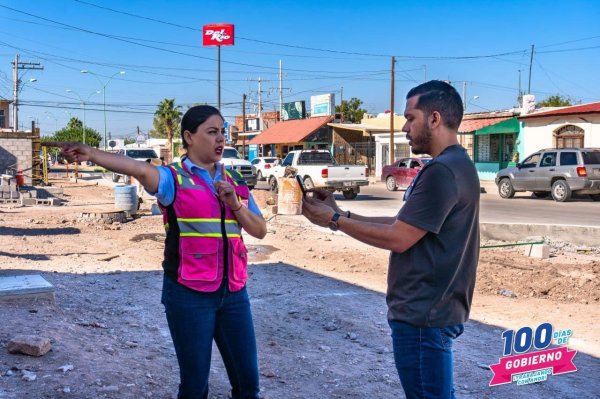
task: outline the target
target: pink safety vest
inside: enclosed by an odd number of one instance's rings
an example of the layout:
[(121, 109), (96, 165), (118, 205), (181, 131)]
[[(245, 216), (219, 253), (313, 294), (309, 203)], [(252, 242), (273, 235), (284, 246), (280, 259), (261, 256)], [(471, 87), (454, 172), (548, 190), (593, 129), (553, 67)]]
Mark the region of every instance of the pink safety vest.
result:
[[(173, 163), (168, 166), (174, 176), (176, 190), (173, 205), (179, 230), (179, 253), (178, 282), (187, 287), (201, 292), (214, 292), (220, 287), (224, 274), (224, 244), (220, 200), (203, 179), (189, 172), (183, 163)], [(225, 228), (228, 241), (228, 289), (233, 292), (241, 290), (245, 285), (248, 277), (247, 268), (247, 250), (241, 235), (241, 227), (230, 207), (225, 204)], [(241, 200), (247, 202), (250, 190), (244, 185), (238, 185), (232, 177), (231, 172), (227, 171), (227, 181), (234, 186), (236, 193)], [(166, 208), (162, 208), (165, 229), (169, 229)]]

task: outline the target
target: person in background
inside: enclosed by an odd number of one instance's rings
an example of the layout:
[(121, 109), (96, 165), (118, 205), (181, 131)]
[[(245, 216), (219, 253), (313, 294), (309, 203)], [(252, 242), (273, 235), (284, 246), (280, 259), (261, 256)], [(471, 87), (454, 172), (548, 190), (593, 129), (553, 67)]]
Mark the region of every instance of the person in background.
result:
[(414, 154), (430, 154), (433, 158), (417, 175), (404, 194), (405, 203), (395, 217), (363, 216), (341, 210), (329, 191), (313, 190), (313, 197), (308, 196), (303, 203), (303, 214), (313, 223), (343, 232), (367, 244), (391, 251), (388, 272), (387, 304), (396, 366), (406, 398), (454, 398), (452, 344), (454, 339), (463, 333), (463, 324), (468, 318), (474, 289), (479, 253), (479, 204), (480, 188), (478, 176), (473, 163), (456, 139), (463, 112), (461, 97), (451, 85), (440, 81), (430, 81), (413, 88), (407, 95), (404, 131)]
[(167, 231), (163, 263), (164, 273), (162, 299), (180, 370), (179, 398), (207, 398), (212, 346), (215, 341), (223, 359), (231, 385), (231, 398), (259, 398), (259, 379), (256, 340), (248, 294), (246, 289), (248, 253), (242, 238), (242, 228), (253, 237), (262, 238), (266, 235), (266, 224), (242, 176), (235, 172), (226, 170), (220, 161), (224, 151), (223, 117), (216, 108), (205, 105), (190, 107), (181, 120), (182, 143), (187, 153), (181, 162), (160, 166), (109, 153), (78, 143), (49, 143), (45, 145), (62, 146), (62, 154), (71, 161), (92, 161), (112, 171), (135, 177), (149, 192), (157, 197)]

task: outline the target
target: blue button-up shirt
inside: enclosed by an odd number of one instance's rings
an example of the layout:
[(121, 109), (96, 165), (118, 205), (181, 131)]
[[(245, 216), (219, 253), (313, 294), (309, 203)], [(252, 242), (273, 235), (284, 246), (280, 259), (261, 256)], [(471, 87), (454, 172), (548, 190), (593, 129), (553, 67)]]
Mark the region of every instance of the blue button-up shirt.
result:
[[(165, 206), (169, 205), (173, 202), (175, 195), (175, 185), (173, 175), (168, 166), (160, 166), (158, 168), (160, 176), (159, 179), (158, 191), (155, 193), (149, 193), (157, 198), (159, 202)], [(184, 164), (191, 173), (201, 178), (210, 188), (216, 194), (215, 182), (221, 180), (221, 164), (217, 163), (214, 179), (212, 178), (207, 170), (193, 163), (187, 157), (183, 162)], [(248, 199), (248, 208), (254, 213), (259, 216), (263, 216), (262, 215), (251, 193)]]

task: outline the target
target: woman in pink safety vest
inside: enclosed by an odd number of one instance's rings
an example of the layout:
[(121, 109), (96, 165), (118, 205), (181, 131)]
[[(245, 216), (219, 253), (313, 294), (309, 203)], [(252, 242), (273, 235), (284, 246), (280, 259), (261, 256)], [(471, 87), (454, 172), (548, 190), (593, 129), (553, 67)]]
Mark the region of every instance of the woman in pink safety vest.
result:
[(262, 238), (266, 235), (266, 224), (243, 179), (237, 172), (226, 170), (221, 162), (225, 144), (223, 129), (224, 119), (216, 108), (204, 105), (190, 108), (184, 115), (181, 122), (181, 138), (186, 154), (181, 161), (165, 166), (157, 166), (120, 155), (109, 153), (78, 143), (45, 143), (62, 147), (62, 154), (71, 162), (91, 161), (112, 171), (136, 178), (147, 191), (156, 195), (163, 215), (163, 220), (167, 234), (163, 262), (164, 273), (162, 299), (180, 370), (179, 398), (207, 398), (213, 339), (223, 359), (231, 385), (231, 398), (259, 398), (259, 376), (255, 333), (246, 285), (247, 274), (247, 250), (241, 234), (242, 229), (253, 237)]

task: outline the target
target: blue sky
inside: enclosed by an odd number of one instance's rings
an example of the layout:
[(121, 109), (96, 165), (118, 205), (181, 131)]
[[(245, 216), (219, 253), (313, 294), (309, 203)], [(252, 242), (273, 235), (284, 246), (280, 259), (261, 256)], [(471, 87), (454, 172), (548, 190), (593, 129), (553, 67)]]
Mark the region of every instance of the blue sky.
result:
[[(116, 75), (106, 88), (107, 126), (113, 137), (134, 137), (138, 126), (145, 133), (152, 125), (153, 113), (159, 100), (172, 97), (184, 110), (193, 103), (216, 103), (216, 49), (202, 46), (201, 26), (210, 23), (227, 22), (235, 24), (236, 44), (221, 50), (221, 98), (223, 114), (230, 120), (241, 113), (242, 93), (248, 96), (247, 112), (252, 112), (258, 99), (258, 78), (262, 79), (264, 111), (275, 110), (279, 103), (279, 59), (283, 64), (284, 101), (309, 100), (311, 95), (335, 92), (337, 100), (358, 97), (369, 112), (376, 113), (389, 109), (391, 56), (396, 55), (395, 112), (402, 113), (406, 91), (426, 78), (450, 80), (462, 94), (465, 81), (469, 112), (510, 108), (516, 104), (520, 69), (522, 90), (527, 90), (531, 44), (535, 44), (531, 91), (539, 100), (556, 93), (584, 102), (600, 101), (600, 24), (600, 1), (455, 1), (451, 2), (361, 1), (294, 2), (288, 1), (224, 1), (0, 0), (0, 96), (12, 99), (12, 61), (18, 52), (23, 62), (40, 62), (45, 69), (19, 72), (25, 84), (20, 95), (19, 121), (29, 125), (32, 118), (38, 121), (44, 135), (64, 126), (71, 115), (82, 119), (83, 114), (78, 96), (89, 99), (85, 124), (103, 133), (102, 94), (93, 94), (113, 75), (125, 70), (125, 75)], [(83, 69), (95, 72), (100, 77), (79, 73)]]

